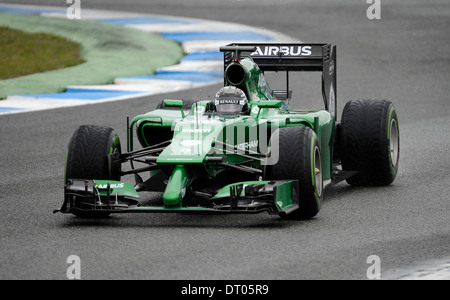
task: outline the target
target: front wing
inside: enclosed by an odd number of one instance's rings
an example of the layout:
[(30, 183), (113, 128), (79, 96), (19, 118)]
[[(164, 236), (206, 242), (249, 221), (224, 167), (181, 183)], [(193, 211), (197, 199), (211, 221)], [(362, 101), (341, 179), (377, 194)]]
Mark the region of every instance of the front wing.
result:
[[(231, 184), (224, 187), (214, 195), (209, 195), (199, 192), (192, 191), (187, 199), (177, 206), (140, 206), (139, 201), (139, 195), (131, 184), (116, 181), (69, 179), (64, 189), (64, 200), (60, 209), (53, 212), (69, 213), (86, 212), (121, 213), (163, 213), (184, 212), (207, 213), (258, 213), (265, 212), (282, 216), (291, 213), (299, 208), (299, 192), (298, 181), (293, 180), (275, 181), (250, 181)], [(190, 201), (198, 197), (198, 201)], [(190, 206), (189, 203), (197, 203)]]

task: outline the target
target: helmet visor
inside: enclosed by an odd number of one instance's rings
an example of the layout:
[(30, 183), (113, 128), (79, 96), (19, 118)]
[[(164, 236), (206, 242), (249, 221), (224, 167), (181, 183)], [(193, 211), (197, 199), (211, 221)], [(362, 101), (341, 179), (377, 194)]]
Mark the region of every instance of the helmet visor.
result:
[(245, 100), (235, 99), (219, 99), (215, 100), (216, 111), (219, 113), (224, 114), (236, 114), (241, 113), (245, 104)]

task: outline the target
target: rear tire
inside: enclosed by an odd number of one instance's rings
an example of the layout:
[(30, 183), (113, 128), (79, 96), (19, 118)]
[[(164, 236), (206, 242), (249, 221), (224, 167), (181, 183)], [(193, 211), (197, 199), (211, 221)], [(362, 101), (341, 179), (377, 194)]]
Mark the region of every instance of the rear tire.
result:
[(272, 136), (271, 141), (279, 139), (279, 150), (278, 161), (273, 165), (266, 166), (266, 177), (271, 180), (298, 180), (299, 184), (299, 209), (285, 216), (290, 219), (306, 219), (313, 218), (320, 211), (323, 194), (323, 186), (321, 153), (318, 139), (315, 133), (311, 128), (302, 126), (290, 127), (279, 128)]
[(364, 99), (350, 101), (345, 105), (342, 116), (341, 127), (341, 152), (342, 166), (344, 170), (353, 171), (358, 171), (358, 173), (347, 180), (348, 184), (359, 186), (386, 186), (392, 183), (396, 177), (399, 164), (400, 141), (399, 134), (399, 126), (398, 119), (395, 108), (391, 102), (386, 100), (370, 100)]
[[(71, 137), (68, 147), (65, 176), (65, 183), (69, 179), (83, 179), (90, 180), (94, 179), (105, 180), (120, 180), (121, 164), (117, 162), (109, 166), (107, 155), (110, 154), (121, 155), (120, 139), (112, 128), (92, 125), (83, 125), (78, 128)], [(76, 212), (75, 215), (82, 217), (107, 217), (109, 213), (92, 211), (94, 212)]]

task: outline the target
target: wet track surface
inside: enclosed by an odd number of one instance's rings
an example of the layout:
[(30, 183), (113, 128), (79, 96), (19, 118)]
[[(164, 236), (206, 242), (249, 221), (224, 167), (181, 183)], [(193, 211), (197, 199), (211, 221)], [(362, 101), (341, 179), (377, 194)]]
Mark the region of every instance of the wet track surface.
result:
[[(268, 1), (159, 0), (155, 1), (133, 0), (124, 1), (84, 0), (81, 7), (214, 19), (268, 28), (307, 42), (330, 42), (338, 46), (338, 107), (341, 112), (346, 101), (358, 98), (378, 98), (392, 100), (399, 115), (401, 143), (399, 172), (396, 181), (387, 188), (356, 188), (342, 183), (325, 191), (325, 203), (317, 217), (307, 221), (288, 221), (264, 214), (215, 216), (211, 215), (151, 214), (115, 215), (105, 220), (86, 220), (51, 212), (62, 204), (64, 165), (67, 144), (73, 131), (81, 124), (98, 124), (112, 127), (125, 139), (126, 115), (134, 116), (153, 109), (162, 98), (207, 98), (218, 90), (219, 86), (126, 101), (55, 110), (0, 116), (0, 279), (66, 279), (68, 255), (78, 255), (82, 261), (82, 279), (365, 279), (368, 267), (367, 258), (374, 254), (381, 258), (382, 278), (400, 277), (399, 270), (421, 268), (431, 261), (435, 264), (448, 262), (450, 255), (450, 133), (448, 116), (450, 112), (449, 89), (450, 61), (448, 31), (450, 24), (450, 4), (445, 1), (391, 1), (381, 6), (381, 20), (368, 20), (366, 16), (368, 5), (363, 1), (279, 1), (276, 7)], [(313, 99), (320, 95), (320, 78), (293, 77), (291, 84), (294, 88), (292, 108), (300, 108), (322, 102)], [(37, 4), (59, 5), (60, 1), (41, 1)], [(273, 87), (281, 86), (284, 80), (274, 80)], [(37, 1), (20, 1), (34, 6)]]

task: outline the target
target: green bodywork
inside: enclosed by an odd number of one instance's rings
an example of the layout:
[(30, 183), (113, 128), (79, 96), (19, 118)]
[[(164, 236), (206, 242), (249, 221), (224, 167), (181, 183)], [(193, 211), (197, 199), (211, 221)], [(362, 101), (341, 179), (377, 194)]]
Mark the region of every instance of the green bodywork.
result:
[[(307, 126), (314, 130), (319, 140), (322, 153), (323, 179), (330, 179), (332, 174), (333, 151), (335, 120), (331, 113), (326, 110), (304, 111), (292, 111), (281, 101), (277, 99), (266, 81), (263, 73), (255, 62), (250, 58), (244, 58), (240, 63), (246, 71), (246, 80), (238, 87), (247, 90), (250, 111), (248, 115), (223, 116), (207, 111), (212, 100), (199, 101), (189, 109), (182, 109), (182, 100), (165, 100), (163, 108), (154, 110), (134, 118), (129, 125), (129, 135), (132, 136), (135, 129), (142, 147), (149, 147), (151, 135), (163, 130), (172, 132), (171, 143), (157, 157), (156, 162), (169, 178), (163, 197), (164, 204), (167, 208), (180, 207), (186, 191), (196, 178), (200, 176), (210, 178), (217, 176), (224, 168), (215, 159), (212, 163), (209, 157), (223, 157), (223, 162), (236, 164), (248, 159), (239, 155), (234, 155), (233, 151), (239, 152), (243, 154), (256, 152), (266, 156), (270, 151), (269, 142), (271, 132), (281, 127), (298, 126)], [(261, 178), (263, 177), (264, 165), (261, 160), (256, 160), (250, 165), (261, 170)], [(276, 203), (281, 209), (290, 205), (290, 201), (279, 198)], [(217, 149), (218, 144), (226, 144), (229, 148), (224, 152)], [(133, 151), (133, 140), (130, 139), (128, 148)], [(219, 194), (228, 192), (228, 185)], [(286, 198), (290, 199), (289, 193), (285, 193)], [(228, 82), (224, 85), (232, 85)]]

